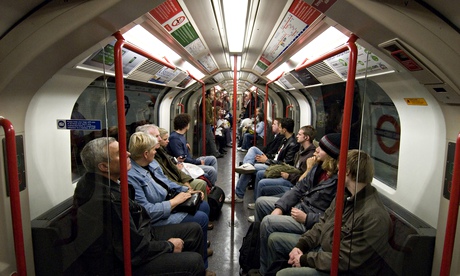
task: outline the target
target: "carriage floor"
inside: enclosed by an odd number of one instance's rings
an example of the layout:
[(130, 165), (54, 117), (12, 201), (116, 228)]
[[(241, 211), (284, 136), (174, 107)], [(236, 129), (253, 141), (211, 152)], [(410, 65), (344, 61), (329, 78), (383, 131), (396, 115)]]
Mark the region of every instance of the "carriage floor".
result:
[[(250, 223), (247, 220), (248, 216), (253, 215), (254, 211), (247, 208), (248, 203), (253, 203), (253, 190), (248, 189), (245, 195), (243, 203), (235, 203), (235, 210), (234, 221), (232, 224), (231, 205), (224, 203), (220, 217), (214, 222), (214, 229), (208, 232), (208, 238), (211, 242), (211, 247), (214, 251), (214, 255), (210, 257), (208, 261), (209, 265), (208, 269), (216, 272), (220, 276), (227, 276), (239, 275), (239, 252), (242, 242)], [(226, 148), (228, 152), (224, 157), (218, 159), (218, 164), (219, 168), (218, 175), (218, 179), (216, 185), (220, 187), (224, 190), (226, 196), (230, 195), (232, 190), (232, 169), (235, 165), (231, 164), (232, 158), (232, 148)], [(245, 152), (240, 152), (235, 149), (236, 155), (236, 164), (243, 160)], [(238, 174), (235, 172), (235, 187), (238, 179)]]

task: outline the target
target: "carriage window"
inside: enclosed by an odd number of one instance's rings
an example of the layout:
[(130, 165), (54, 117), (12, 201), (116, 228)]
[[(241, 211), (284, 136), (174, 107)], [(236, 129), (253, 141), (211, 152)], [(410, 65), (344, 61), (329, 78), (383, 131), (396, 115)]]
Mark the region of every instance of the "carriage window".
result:
[[(102, 124), (102, 131), (71, 131), (72, 176), (73, 180), (77, 179), (84, 174), (85, 171), (81, 163), (79, 154), (85, 144), (89, 141), (98, 137), (109, 136), (116, 138), (118, 141), (118, 125), (116, 104), (115, 78), (109, 78), (105, 80), (101, 77), (90, 84), (80, 96), (74, 106), (72, 113), (71, 118), (76, 119), (90, 119), (101, 120)], [(164, 88), (159, 86), (125, 80), (125, 94), (124, 101), (126, 120), (127, 136), (129, 137), (135, 130), (137, 126), (149, 123), (153, 123), (155, 101), (160, 93)]]
[[(360, 148), (370, 154), (374, 160), (375, 172), (375, 178), (392, 188), (396, 190), (399, 155), (400, 124), (398, 113), (392, 101), (380, 87), (371, 80), (356, 80), (355, 88), (350, 137), (350, 149), (355, 148)], [(341, 132), (345, 89), (345, 83), (339, 83), (326, 86), (312, 88), (308, 90), (316, 107), (316, 127), (318, 131), (317, 137), (321, 137), (326, 134), (336, 132)]]

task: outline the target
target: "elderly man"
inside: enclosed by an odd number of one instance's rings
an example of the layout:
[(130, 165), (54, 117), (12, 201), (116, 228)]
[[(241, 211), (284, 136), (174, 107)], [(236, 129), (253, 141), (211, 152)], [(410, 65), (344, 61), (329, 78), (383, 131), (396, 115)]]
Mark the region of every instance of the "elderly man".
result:
[[(128, 171), (131, 167), (130, 159), (119, 160), (119, 143), (113, 138), (102, 137), (91, 141), (82, 149), (81, 158), (87, 172), (77, 183), (74, 196), (75, 220), (78, 224), (77, 239), (83, 237), (82, 241), (95, 240), (88, 245), (81, 257), (88, 271), (95, 275), (124, 275), (123, 258), (122, 224), (120, 184), (118, 179), (120, 175), (120, 162), (127, 162)], [(131, 261), (133, 275), (170, 274), (204, 275), (205, 271), (202, 255), (202, 248), (203, 236), (199, 225), (195, 223), (150, 227), (150, 218), (145, 209), (129, 198), (129, 217), (131, 248)], [(130, 189), (130, 195), (135, 195)]]

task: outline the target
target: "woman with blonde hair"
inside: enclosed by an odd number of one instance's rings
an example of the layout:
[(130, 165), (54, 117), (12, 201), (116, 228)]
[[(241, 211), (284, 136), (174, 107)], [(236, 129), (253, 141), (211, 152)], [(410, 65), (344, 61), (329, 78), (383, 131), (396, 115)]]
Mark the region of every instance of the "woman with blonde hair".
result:
[[(135, 188), (135, 200), (146, 209), (151, 218), (151, 225), (156, 226), (174, 224), (185, 222), (196, 222), (202, 227), (204, 242), (207, 241), (207, 234), (210, 208), (207, 202), (203, 201), (200, 205), (198, 210), (195, 214), (191, 214), (183, 212), (176, 212), (174, 209), (180, 204), (184, 202), (191, 197), (192, 193), (201, 193), (201, 198), (205, 197), (201, 191), (192, 191), (188, 187), (179, 185), (168, 179), (164, 174), (159, 164), (154, 158), (156, 153), (156, 149), (160, 147), (157, 138), (143, 132), (136, 132), (130, 137), (129, 148), (132, 168), (128, 172), (128, 182)], [(206, 242), (203, 243), (205, 268), (207, 265), (207, 256), (213, 252), (208, 252)]]

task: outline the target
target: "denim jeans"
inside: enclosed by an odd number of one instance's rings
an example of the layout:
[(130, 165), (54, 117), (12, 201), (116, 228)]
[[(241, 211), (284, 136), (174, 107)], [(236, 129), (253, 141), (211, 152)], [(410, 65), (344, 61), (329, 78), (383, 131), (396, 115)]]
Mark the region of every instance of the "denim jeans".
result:
[(199, 165), (203, 170), (212, 184), (215, 185), (215, 184), (217, 180), (217, 176), (218, 168), (217, 161), (216, 157), (212, 156), (202, 156), (197, 159), (202, 160), (206, 161), (205, 162), (205, 165)]
[[(241, 174), (238, 180), (235, 191), (236, 195), (240, 198), (243, 198), (247, 187), (251, 180), (252, 176), (252, 174)], [(254, 166), (256, 170), (256, 173), (261, 170), (265, 170), (268, 166), (264, 164), (260, 163), (255, 163)]]
[[(255, 199), (256, 199), (262, 195), (261, 193), (262, 189), (266, 188), (267, 187), (277, 187), (280, 186), (289, 188), (287, 189), (280, 189), (275, 191), (280, 191), (278, 192), (270, 194), (265, 194), (266, 195), (275, 195), (284, 192), (289, 189), (293, 186), (291, 182), (281, 177), (277, 178), (264, 178), (257, 182), (257, 177), (256, 179), (256, 183), (254, 189), (254, 195)], [(269, 191), (268, 190), (264, 192), (266, 193)]]
[(249, 149), (246, 153), (245, 157), (243, 159), (243, 163), (249, 163), (253, 165), (256, 163), (255, 159), (256, 155), (260, 155), (264, 154), (260, 149), (254, 146), (250, 148)]

